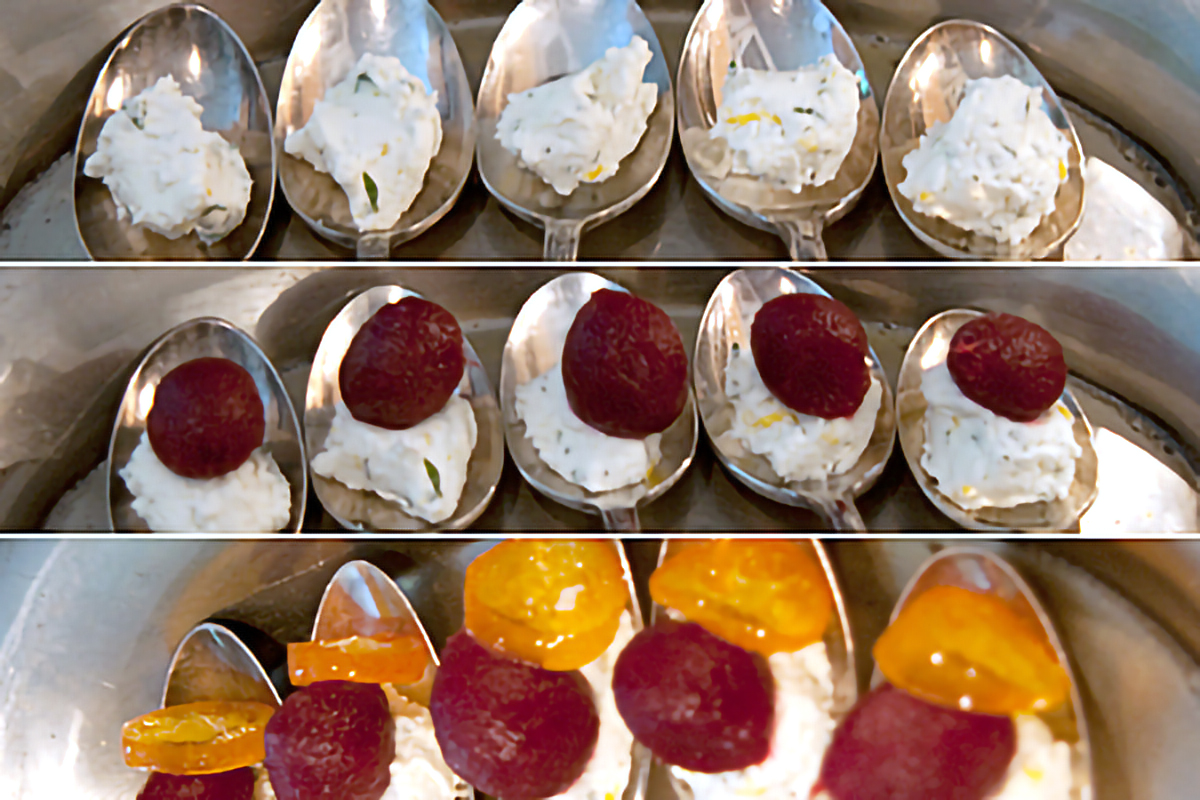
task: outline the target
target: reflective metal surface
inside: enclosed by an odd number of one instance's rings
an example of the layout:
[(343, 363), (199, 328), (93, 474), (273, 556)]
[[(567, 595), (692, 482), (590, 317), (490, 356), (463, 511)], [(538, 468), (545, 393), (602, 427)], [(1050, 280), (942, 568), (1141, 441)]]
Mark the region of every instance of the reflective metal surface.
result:
[(210, 622), (202, 622), (188, 632), (178, 646), (169, 666), (163, 692), (162, 707), (205, 701), (255, 701), (276, 707), (280, 706), (280, 698), (258, 660), (242, 641), (226, 627)]

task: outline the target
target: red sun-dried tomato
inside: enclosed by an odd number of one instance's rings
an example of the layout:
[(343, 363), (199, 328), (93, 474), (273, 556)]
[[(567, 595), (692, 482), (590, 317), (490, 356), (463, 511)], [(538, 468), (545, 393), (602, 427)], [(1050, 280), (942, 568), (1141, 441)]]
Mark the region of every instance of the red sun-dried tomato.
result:
[(188, 775), (184, 776), (153, 772), (137, 796), (137, 800), (252, 800), (255, 786), (255, 774), (249, 766), (230, 771), (201, 775)]

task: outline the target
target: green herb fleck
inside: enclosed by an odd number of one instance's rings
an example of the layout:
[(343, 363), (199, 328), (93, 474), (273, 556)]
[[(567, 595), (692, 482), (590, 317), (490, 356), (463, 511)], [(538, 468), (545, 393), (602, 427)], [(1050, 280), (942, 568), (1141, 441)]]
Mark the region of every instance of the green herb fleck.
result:
[(429, 459), (424, 459), (425, 468), (433, 486), (435, 492), (440, 499), (443, 496), (440, 488), (440, 475), (437, 469)]
[(374, 89), (379, 89), (376, 83), (365, 73), (364, 73), (357, 76), (354, 93), (357, 94), (364, 83)]
[(736, 62), (735, 60), (731, 60), (729, 64), (729, 69), (731, 70), (735, 70), (736, 68)]
[(793, 109), (795, 113), (810, 115), (814, 114), (814, 109), (805, 107), (796, 107)]
[(736, 342), (735, 341), (732, 345), (733, 352), (734, 351), (739, 351), (740, 349), (740, 344)]
[(227, 210), (225, 206), (221, 205), (212, 205), (204, 209), (201, 216), (206, 216), (210, 213), (217, 211), (223, 211)]
[(378, 212), (378, 187), (368, 173), (364, 171), (362, 176), (365, 189), (373, 212)]

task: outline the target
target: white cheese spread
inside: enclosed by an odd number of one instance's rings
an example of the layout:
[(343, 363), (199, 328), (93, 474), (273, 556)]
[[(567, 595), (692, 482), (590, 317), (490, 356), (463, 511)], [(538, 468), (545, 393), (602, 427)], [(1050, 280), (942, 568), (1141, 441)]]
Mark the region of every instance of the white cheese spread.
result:
[(647, 128), (647, 120), (657, 103), (658, 89), (655, 83), (642, 83), (642, 75), (653, 57), (646, 41), (635, 35), (628, 46), (608, 48), (604, 57), (584, 69), (529, 90), (510, 95), (498, 121), (496, 135), (502, 146), (517, 156), (521, 164), (532, 171), (561, 195), (570, 195), (581, 182), (603, 182), (615, 174), (622, 159), (634, 151)]
[(116, 204), (119, 219), (129, 219), (131, 223), (174, 240), (195, 230), (204, 243), (215, 243), (242, 223), (250, 197), (252, 181), (238, 148), (217, 133), (204, 130), (201, 121), (203, 109), (194, 99), (183, 95), (174, 77), (167, 76), (126, 102), (106, 120), (101, 130), (96, 152), (85, 161), (84, 175), (103, 179)]
[(469, 461), (477, 439), (477, 426), (471, 404), (459, 395), (453, 395), (442, 409), (413, 427), (403, 430), (390, 430), (356, 420), (343, 402), (337, 402), (334, 418), (322, 451), (311, 459), (312, 469), (318, 474), (337, 481), (351, 489), (371, 491), (387, 499), (399, 498), (407, 513), (433, 523), (443, 521), (454, 514), (466, 482)]
[(361, 232), (391, 229), (420, 193), (431, 162), (441, 146), (442, 130), (436, 92), (427, 92), (423, 82), (409, 73), (396, 57), (364, 54), (346, 78), (326, 91), (324, 98), (316, 102), (306, 125), (286, 136), (284, 151), (310, 162), (316, 170), (330, 174), (346, 193), (355, 224)]
[[(821, 185), (834, 178), (854, 142), (860, 103), (858, 78), (833, 56), (824, 56), (814, 65), (793, 71), (768, 71), (741, 67), (733, 68), (724, 86), (716, 123), (709, 133), (710, 138), (725, 140), (730, 156), (721, 162), (731, 173), (763, 178), (798, 194), (807, 185)], [(721, 169), (717, 177), (725, 177), (725, 170)]]
[(1068, 800), (1072, 795), (1071, 747), (1065, 742), (1055, 740), (1048, 726), (1034, 715), (1019, 715), (1014, 717), (1017, 750), (1011, 762), (1003, 784), (998, 792), (990, 796), (989, 800)]
[(1133, 180), (1099, 159), (1088, 157), (1085, 169), (1086, 190), (1084, 211), (1078, 229), (1065, 246), (1065, 259), (1071, 261), (1099, 260), (1134, 261), (1183, 259), (1185, 255), (1182, 230), (1173, 215), (1160, 203)]
[(925, 412), (925, 443), (920, 465), (937, 481), (937, 490), (961, 508), (970, 510), (988, 507), (1002, 508), (1065, 498), (1074, 479), (1076, 461), (1083, 453), (1073, 434), (1073, 415), (1060, 400), (1037, 419), (1027, 423), (1013, 421), (995, 414), (965, 396), (954, 381), (945, 360), (922, 372), (921, 391), (928, 406)]
[(291, 498), (290, 486), (271, 455), (261, 446), (238, 468), (224, 475), (209, 479), (186, 478), (174, 473), (159, 460), (149, 441), (148, 434), (143, 433), (126, 466), (118, 472), (134, 498), (132, 508), (155, 532), (175, 532), (264, 533), (277, 532), (289, 522)]
[(918, 212), (943, 219), (958, 227), (1013, 245), (1023, 242), (1039, 225), (1042, 218), (1053, 210), (1059, 185), (1067, 179), (1070, 142), (1053, 124), (1043, 106), (1042, 92), (1010, 76), (967, 81), (961, 103), (948, 122), (937, 122), (920, 139), (918, 147), (901, 160), (907, 176), (898, 188)]

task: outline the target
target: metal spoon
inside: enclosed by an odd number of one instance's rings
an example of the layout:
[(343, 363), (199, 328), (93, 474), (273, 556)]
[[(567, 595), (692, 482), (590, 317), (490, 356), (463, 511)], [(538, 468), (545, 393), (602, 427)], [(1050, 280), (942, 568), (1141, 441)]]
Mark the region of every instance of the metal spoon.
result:
[[(383, 530), (426, 531), (463, 529), (479, 517), (490, 501), (498, 484), (504, 463), (504, 447), (499, 408), (485, 370), (469, 341), (464, 335), (465, 371), (456, 392), (471, 404), (477, 425), (477, 441), (469, 461), (467, 479), (455, 515), (435, 525), (408, 513), (410, 505), (406, 499), (363, 490), (353, 490), (336, 481), (313, 472), (312, 481), (318, 498), (329, 513), (345, 528), (356, 531)], [(417, 293), (400, 286), (377, 286), (356, 294), (327, 327), (313, 361), (305, 399), (304, 426), (308, 454), (311, 459), (324, 450), (324, 444), (341, 398), (338, 376), (342, 360), (355, 334), (378, 310), (407, 296), (422, 297)]]
[[(823, 228), (841, 218), (854, 206), (874, 173), (878, 153), (879, 111), (856, 46), (838, 21), (819, 0), (780, 3), (775, 0), (706, 0), (695, 18), (684, 44), (678, 72), (680, 138), (689, 167), (699, 186), (721, 210), (744, 223), (782, 236), (794, 261), (828, 260), (822, 236)], [(757, 69), (789, 71), (812, 65), (825, 55), (832, 55), (859, 78), (860, 101), (856, 137), (835, 178), (820, 186), (808, 186), (798, 194), (755, 177), (714, 173), (713, 166), (727, 150), (720, 140), (709, 139), (709, 130), (716, 124), (721, 95), (731, 62)]]
[[(796, 539), (794, 544), (807, 550), (822, 568), (833, 599), (833, 613), (823, 637), (827, 656), (830, 662), (833, 687), (831, 713), (835, 720), (840, 720), (857, 703), (857, 683), (853, 637), (845, 602), (832, 564), (822, 543), (815, 539)], [(659, 554), (657, 566), (661, 567), (668, 559), (696, 541), (672, 539), (663, 541)], [(668, 766), (666, 773), (677, 798), (691, 798), (695, 795), (684, 779), (676, 773), (676, 769)], [(658, 618), (666, 616), (668, 610), (657, 603), (652, 603), (649, 622), (653, 625)]]
[(637, 508), (659, 497), (678, 481), (693, 460), (698, 436), (695, 401), (690, 391), (687, 403), (679, 417), (662, 435), (661, 447), (662, 459), (653, 469), (654, 482), (648, 478), (635, 485), (594, 493), (566, 480), (544, 462), (526, 434), (526, 425), (516, 412), (516, 388), (550, 369), (560, 361), (566, 334), (575, 316), (595, 291), (603, 288), (625, 292), (623, 287), (594, 273), (572, 272), (549, 281), (530, 296), (515, 319), (504, 348), (500, 384), (500, 399), (508, 448), (521, 474), (537, 491), (570, 508), (600, 514), (608, 531), (639, 531)]
[[(991, 27), (969, 20), (950, 20), (931, 27), (912, 44), (895, 71), (885, 101), (880, 146), (886, 184), (899, 214), (918, 239), (945, 257), (1029, 260), (1045, 258), (1056, 252), (1077, 228), (1083, 211), (1084, 186), (1081, 145), (1071, 120), (1051, 86), (1017, 45)], [(948, 122), (961, 103), (966, 80), (1012, 76), (1033, 88), (1040, 88), (1049, 118), (1070, 144), (1067, 179), (1058, 189), (1053, 212), (1046, 216), (1028, 238), (1016, 246), (959, 228), (945, 220), (916, 212), (911, 203), (897, 188), (907, 175), (901, 160), (918, 146), (920, 137), (937, 122)]]
[[(85, 109), (74, 152), (73, 194), (76, 229), (83, 247), (93, 259), (195, 259), (240, 260), (249, 258), (263, 236), (273, 201), (276, 171), (276, 152), (271, 136), (271, 111), (260, 76), (248, 51), (233, 30), (215, 13), (200, 5), (185, 3), (165, 6), (139, 19), (118, 42), (98, 76)], [(103, 123), (127, 101), (169, 74), (179, 83), (182, 94), (193, 98), (203, 107), (202, 122), (205, 130), (217, 132), (239, 149), (253, 182), (244, 222), (219, 241), (206, 246), (194, 232), (174, 240), (132, 225), (129, 219), (118, 220), (116, 204), (103, 181), (83, 175), (84, 162), (95, 152)]]
[(150, 532), (145, 522), (132, 510), (133, 497), (119, 473), (126, 466), (146, 427), (146, 419), (154, 401), (154, 392), (159, 382), (169, 371), (185, 362), (202, 357), (217, 357), (230, 359), (246, 369), (254, 379), (263, 405), (266, 427), (263, 446), (275, 460), (291, 488), (291, 513), (285, 532), (299, 532), (303, 520), (307, 493), (307, 464), (298, 420), (283, 383), (270, 361), (250, 336), (229, 322), (211, 317), (190, 320), (169, 330), (151, 345), (132, 374), (118, 409), (109, 448), (107, 479), (109, 522), (113, 531)]
[(1092, 440), (1092, 427), (1070, 389), (1071, 377), (1061, 399), (1073, 416), (1074, 438), (1084, 452), (1076, 461), (1074, 480), (1065, 499), (1022, 504), (1012, 508), (962, 509), (937, 490), (936, 482), (920, 464), (925, 442), (925, 413), (927, 406), (921, 390), (922, 372), (939, 364), (946, 359), (951, 341), (958, 328), (982, 313), (974, 310), (957, 309), (940, 313), (926, 322), (909, 345), (901, 366), (897, 386), (896, 416), (898, 420), (900, 444), (911, 471), (925, 495), (941, 512), (964, 528), (981, 531), (1061, 532), (1078, 529), (1079, 519), (1092, 503), (1097, 493), (1098, 459)]
[(829, 296), (813, 281), (791, 270), (779, 268), (749, 268), (735, 271), (724, 278), (711, 296), (700, 324), (694, 359), (695, 390), (701, 418), (718, 459), (742, 483), (762, 496), (787, 505), (808, 508), (823, 516), (837, 531), (866, 531), (853, 500), (873, 486), (886, 465), (894, 446), (896, 427), (892, 391), (878, 356), (870, 350), (871, 376), (882, 385), (883, 394), (874, 429), (866, 449), (851, 469), (823, 480), (790, 481), (777, 474), (766, 457), (749, 452), (740, 441), (728, 436), (735, 410), (725, 391), (727, 365), (735, 343), (744, 352), (750, 352), (750, 320), (760, 306), (782, 294), (803, 293)]
[[(1092, 766), (1087, 722), (1072, 667), (1052, 620), (1031, 588), (1016, 569), (999, 555), (979, 548), (954, 546), (940, 551), (920, 566), (902, 593), (892, 612), (889, 623), (894, 622), (908, 602), (923, 592), (936, 586), (955, 586), (1000, 597), (1013, 607), (1018, 614), (1041, 628), (1071, 683), (1069, 701), (1059, 708), (1039, 716), (1053, 730), (1056, 739), (1069, 742), (1071, 749), (1071, 798), (1092, 798)], [(876, 665), (870, 685), (875, 688), (887, 680)]]
[(205, 701), (255, 701), (278, 708), (281, 703), (279, 696), (259, 661), (239, 638), (226, 627), (208, 621), (195, 626), (179, 644), (171, 660), (163, 693), (162, 707)]
[[(663, 171), (674, 136), (674, 100), (668, 66), (653, 28), (635, 0), (575, 0), (569, 4), (552, 0), (524, 0), (510, 14), (495, 41), (480, 85), (477, 102), (480, 135), (477, 144), (477, 161), (481, 177), (490, 192), (515, 215), (545, 229), (544, 259), (549, 260), (576, 260), (581, 233), (626, 211), (647, 193)], [(584, 68), (603, 57), (607, 48), (627, 46), (636, 34), (646, 41), (653, 55), (642, 80), (658, 84), (658, 103), (648, 119), (648, 127), (635, 150), (622, 161), (616, 174), (603, 182), (582, 184), (568, 197), (560, 196), (534, 173), (520, 166), (515, 155), (503, 148), (496, 136), (497, 123), (511, 93), (522, 92)]]
[[(280, 179), (287, 202), (314, 232), (336, 244), (356, 250), (358, 259), (387, 259), (392, 247), (418, 236), (444, 216), (453, 207), (470, 173), (475, 141), (474, 112), (469, 84), (455, 42), (441, 17), (426, 0), (321, 0), (300, 28), (285, 66), (277, 105), (274, 140), (280, 154)], [(284, 152), (285, 137), (306, 125), (314, 105), (328, 89), (345, 78), (365, 53), (393, 56), (430, 91), (436, 92), (442, 127), (442, 144), (431, 162), (421, 192), (393, 226), (385, 231), (360, 231), (355, 224), (344, 191), (330, 175), (318, 172), (309, 162)]]

